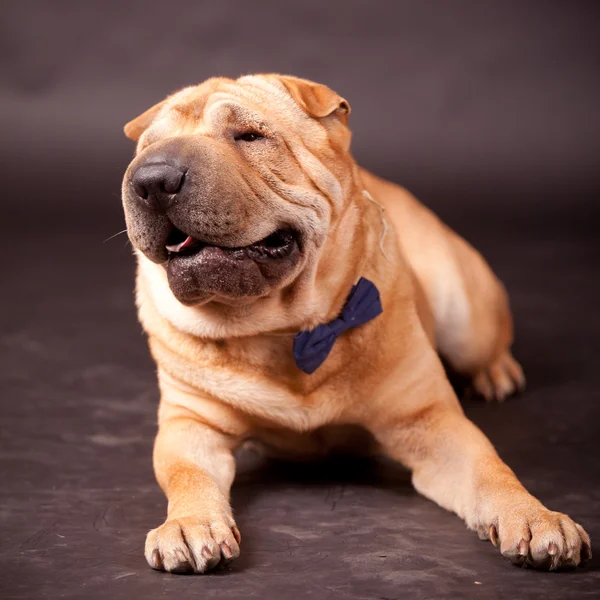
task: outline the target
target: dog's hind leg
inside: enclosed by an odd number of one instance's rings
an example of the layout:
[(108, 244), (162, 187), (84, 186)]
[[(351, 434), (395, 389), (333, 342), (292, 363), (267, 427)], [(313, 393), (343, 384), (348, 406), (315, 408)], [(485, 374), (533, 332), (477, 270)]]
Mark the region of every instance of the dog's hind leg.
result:
[(506, 291), (479, 253), (455, 233), (447, 229), (447, 242), (452, 258), (452, 268), (442, 275), (445, 289), (440, 295), (443, 301), (433, 306), (437, 347), (439, 352), (457, 372), (472, 379), (472, 388), (487, 400), (502, 400), (525, 387), (525, 379), (522, 369), (511, 353), (510, 347), (513, 341), (513, 324)]
[[(401, 187), (378, 178), (365, 171), (360, 171), (367, 189), (372, 197), (384, 207), (386, 218), (396, 231), (399, 244), (415, 275), (429, 307), (429, 311), (420, 311), (421, 318), (428, 312), (433, 316), (434, 344), (440, 353), (453, 369), (472, 380), (474, 389), (487, 399), (501, 400), (523, 387), (525, 382), (521, 368), (509, 351), (512, 340), (512, 322), (506, 292), (485, 261), (477, 251), (448, 227), (432, 212)], [(424, 329), (429, 333), (429, 323), (423, 322)]]

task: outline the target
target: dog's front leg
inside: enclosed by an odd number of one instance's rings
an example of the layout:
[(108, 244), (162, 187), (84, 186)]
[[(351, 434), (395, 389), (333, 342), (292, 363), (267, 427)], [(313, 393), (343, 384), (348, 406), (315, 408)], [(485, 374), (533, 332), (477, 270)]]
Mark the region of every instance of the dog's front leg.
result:
[(465, 417), (451, 390), (444, 384), (437, 390), (447, 398), (406, 409), (411, 403), (398, 402), (396, 409), (381, 410), (382, 420), (371, 428), (389, 456), (401, 462), (412, 470), (414, 484), (417, 490), (443, 507), (456, 513), (464, 519), (469, 527), (478, 532), (481, 539), (490, 539), (500, 550), (503, 555), (514, 563), (544, 569), (573, 567), (591, 556), (590, 540), (583, 528), (564, 514), (548, 510), (522, 486), (514, 474), (499, 458), (492, 445), (480, 430)]
[(239, 556), (240, 534), (235, 524), (229, 502), (229, 494), (235, 471), (235, 464), (232, 452), (236, 444), (231, 437), (190, 416), (176, 414), (161, 419), (155, 443), (153, 460), (157, 479), (168, 499), (168, 516), (164, 524), (148, 533), (145, 548), (146, 559), (152, 568), (174, 572), (204, 572), (214, 567), (221, 561), (227, 561)]

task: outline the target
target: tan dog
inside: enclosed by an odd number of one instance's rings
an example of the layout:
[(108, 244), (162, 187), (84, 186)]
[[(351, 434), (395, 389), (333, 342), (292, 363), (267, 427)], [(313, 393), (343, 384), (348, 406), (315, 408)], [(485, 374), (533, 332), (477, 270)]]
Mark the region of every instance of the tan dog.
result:
[[(360, 428), (372, 434), (363, 451), (386, 454), (411, 469), (416, 490), (459, 516), (484, 539), (489, 538), (511, 562), (549, 569), (575, 566), (590, 556), (590, 539), (582, 527), (563, 514), (550, 511), (526, 491), (480, 430), (465, 417), (435, 350), (459, 372), (472, 377), (474, 388), (487, 398), (501, 400), (524, 385), (523, 372), (509, 351), (512, 340), (511, 318), (504, 289), (479, 254), (404, 190), (358, 168), (350, 153), (349, 104), (327, 87), (291, 76), (259, 75), (237, 79), (215, 78), (176, 93), (126, 125), (125, 133), (138, 142), (137, 153), (124, 177), (123, 194), (128, 231), (138, 257), (137, 305), (158, 370), (161, 399), (154, 462), (157, 479), (168, 498), (168, 520), (147, 535), (146, 558), (155, 569), (203, 572), (238, 555), (240, 539), (228, 500), (235, 469), (233, 453), (245, 440), (261, 441), (266, 448), (288, 455), (323, 453), (344, 440), (344, 434)], [(341, 334), (326, 361), (311, 375), (304, 373), (293, 363), (293, 335), (330, 321), (340, 314), (352, 287), (363, 276), (378, 287), (384, 312), (367, 323)]]

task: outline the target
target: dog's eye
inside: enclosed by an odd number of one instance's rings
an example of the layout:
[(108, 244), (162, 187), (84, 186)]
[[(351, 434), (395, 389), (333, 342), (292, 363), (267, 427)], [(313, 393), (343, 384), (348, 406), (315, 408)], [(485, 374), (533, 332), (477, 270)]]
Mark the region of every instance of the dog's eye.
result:
[(238, 141), (253, 142), (264, 138), (264, 136), (257, 132), (251, 132), (247, 132), (240, 134), (235, 137), (235, 140)]

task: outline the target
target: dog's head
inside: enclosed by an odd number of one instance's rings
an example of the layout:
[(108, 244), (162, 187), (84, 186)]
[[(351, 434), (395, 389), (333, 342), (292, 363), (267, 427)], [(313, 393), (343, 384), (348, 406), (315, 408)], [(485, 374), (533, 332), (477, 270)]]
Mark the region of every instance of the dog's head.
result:
[(307, 266), (315, 267), (330, 229), (342, 211), (356, 172), (349, 150), (348, 103), (329, 88), (302, 79), (276, 75), (256, 75), (233, 80), (218, 78), (184, 89), (151, 108), (125, 126), (125, 135), (138, 142), (136, 155), (124, 175), (123, 198), (128, 233), (134, 247), (152, 261), (165, 266), (171, 292), (181, 303), (190, 306), (212, 301), (229, 303), (263, 297), (291, 284)]

